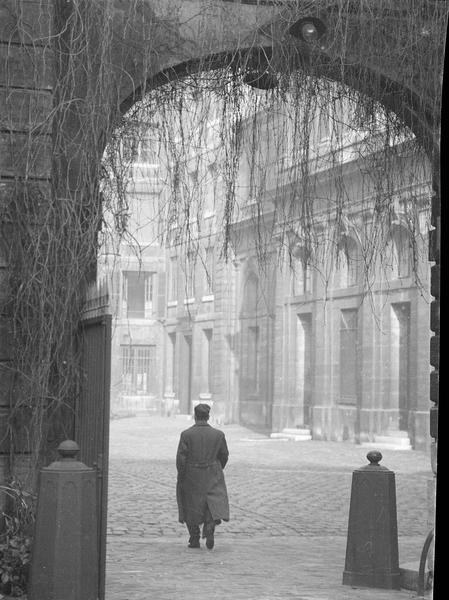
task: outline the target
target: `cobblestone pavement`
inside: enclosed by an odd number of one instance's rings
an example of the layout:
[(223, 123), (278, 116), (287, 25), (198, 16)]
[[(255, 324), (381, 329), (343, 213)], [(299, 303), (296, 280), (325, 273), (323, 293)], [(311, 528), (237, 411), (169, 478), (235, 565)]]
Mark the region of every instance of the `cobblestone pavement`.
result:
[[(167, 418), (142, 416), (111, 421), (109, 492), (107, 586), (107, 600), (192, 599), (272, 600), (296, 598), (300, 600), (387, 600), (413, 597), (413, 592), (354, 589), (340, 585), (344, 563), (352, 470), (365, 464), (367, 449), (353, 444), (315, 441), (297, 442), (274, 440), (236, 425), (220, 427), (227, 436), (230, 458), (225, 474), (230, 499), (231, 521), (218, 526), (214, 551), (186, 549), (186, 527), (178, 523), (175, 495), (176, 471), (174, 461), (180, 432), (193, 423), (185, 416)], [(400, 562), (417, 561), (427, 532), (427, 481), (431, 477), (429, 456), (422, 452), (384, 450), (382, 463), (396, 473), (396, 482)]]

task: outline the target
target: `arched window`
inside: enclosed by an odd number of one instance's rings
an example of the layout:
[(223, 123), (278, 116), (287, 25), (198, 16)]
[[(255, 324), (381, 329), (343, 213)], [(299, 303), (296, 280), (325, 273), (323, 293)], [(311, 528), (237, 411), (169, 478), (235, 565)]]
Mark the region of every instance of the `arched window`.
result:
[(334, 274), (334, 281), (335, 287), (345, 288), (357, 285), (359, 280), (360, 262), (359, 248), (357, 242), (349, 236), (344, 235), (341, 239), (338, 245)]
[(410, 276), (411, 262), (411, 252), (410, 235), (406, 228), (400, 225), (395, 225), (391, 228), (388, 241), (386, 247), (385, 258), (385, 262), (384, 266), (388, 279), (396, 279)]

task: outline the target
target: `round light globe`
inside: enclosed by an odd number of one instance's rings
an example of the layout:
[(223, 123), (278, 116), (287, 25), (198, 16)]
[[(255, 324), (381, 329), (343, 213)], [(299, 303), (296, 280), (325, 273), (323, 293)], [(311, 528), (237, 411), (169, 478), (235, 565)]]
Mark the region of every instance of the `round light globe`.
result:
[(301, 31), (304, 40), (310, 42), (316, 41), (318, 38), (318, 32), (317, 28), (314, 23), (310, 22), (307, 22), (302, 26)]

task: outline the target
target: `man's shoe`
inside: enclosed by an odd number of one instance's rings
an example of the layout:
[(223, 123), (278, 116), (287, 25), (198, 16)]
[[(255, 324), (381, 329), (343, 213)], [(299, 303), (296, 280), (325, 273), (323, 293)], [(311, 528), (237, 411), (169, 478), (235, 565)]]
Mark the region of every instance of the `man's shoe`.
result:
[(209, 550), (213, 549), (214, 545), (214, 534), (212, 533), (206, 536), (206, 546)]
[(199, 537), (191, 537), (189, 540), (188, 547), (191, 548), (200, 548), (200, 544)]

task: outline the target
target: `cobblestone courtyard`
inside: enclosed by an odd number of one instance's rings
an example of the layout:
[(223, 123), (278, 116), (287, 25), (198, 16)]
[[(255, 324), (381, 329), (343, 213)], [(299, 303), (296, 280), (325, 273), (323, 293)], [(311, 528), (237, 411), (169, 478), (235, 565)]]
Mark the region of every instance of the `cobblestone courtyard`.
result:
[[(274, 440), (235, 425), (221, 427), (227, 436), (230, 458), (225, 474), (230, 499), (231, 521), (220, 526), (217, 531), (215, 550), (188, 550), (185, 526), (178, 523), (175, 495), (176, 472), (174, 459), (180, 432), (193, 423), (184, 416), (167, 418), (142, 416), (111, 421), (108, 535), (107, 600), (194, 599), (273, 600), (295, 598), (302, 600), (396, 599), (413, 597), (413, 592), (359, 589), (342, 586), (352, 471), (366, 463), (366, 448), (347, 443), (321, 442), (289, 442)], [(427, 531), (427, 481), (431, 475), (429, 457), (423, 452), (384, 450), (382, 463), (396, 473), (397, 502), (400, 564), (417, 560)]]

